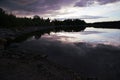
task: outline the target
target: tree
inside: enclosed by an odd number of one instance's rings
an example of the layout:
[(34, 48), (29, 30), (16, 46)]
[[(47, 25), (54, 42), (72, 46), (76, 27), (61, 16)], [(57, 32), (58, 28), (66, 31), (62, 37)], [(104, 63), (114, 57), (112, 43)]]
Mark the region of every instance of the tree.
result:
[(1, 7), (0, 9), (0, 15), (4, 15), (5, 13), (5, 12)]
[(37, 15), (36, 15), (32, 17), (34, 18), (32, 19), (39, 20), (40, 20), (40, 17)]

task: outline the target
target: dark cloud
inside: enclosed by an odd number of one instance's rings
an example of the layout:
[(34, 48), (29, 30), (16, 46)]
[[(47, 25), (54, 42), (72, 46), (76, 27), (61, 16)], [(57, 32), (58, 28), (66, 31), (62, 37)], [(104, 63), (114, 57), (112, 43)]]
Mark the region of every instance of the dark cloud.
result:
[(100, 4), (104, 4), (117, 2), (120, 1), (120, 0), (97, 0)]
[(110, 3), (112, 3), (120, 1), (120, 0), (81, 0), (75, 4), (75, 6), (84, 7), (89, 6), (95, 3), (96, 2), (98, 2), (98, 4), (102, 5)]
[(18, 14), (26, 14), (30, 13), (28, 14), (32, 13), (30, 14), (37, 13), (41, 14), (48, 13), (49, 13), (55, 10), (59, 10), (62, 6), (66, 6), (66, 3), (68, 5), (72, 3), (72, 0), (65, 0), (67, 1), (63, 0), (0, 0), (0, 7), (4, 8), (13, 12), (16, 12)]
[(81, 0), (74, 5), (76, 6), (84, 7), (90, 5), (94, 3), (94, 0)]
[[(66, 6), (72, 5), (71, 4), (76, 6), (83, 7), (89, 6), (95, 3), (95, 1), (96, 1), (100, 4), (102, 5), (104, 4), (111, 3), (115, 2), (120, 1), (120, 0), (81, 0), (78, 2), (77, 2), (78, 0), (0, 0), (0, 7), (7, 10), (8, 11), (13, 13), (17, 15), (24, 15), (24, 16), (28, 15), (32, 16), (30, 15), (36, 15), (34, 14), (40, 15), (51, 14), (49, 15), (53, 14), (57, 15), (55, 14), (62, 14), (58, 12), (59, 13), (55, 13), (55, 11), (60, 10), (60, 9), (65, 7)], [(96, 18), (98, 17), (93, 17)]]

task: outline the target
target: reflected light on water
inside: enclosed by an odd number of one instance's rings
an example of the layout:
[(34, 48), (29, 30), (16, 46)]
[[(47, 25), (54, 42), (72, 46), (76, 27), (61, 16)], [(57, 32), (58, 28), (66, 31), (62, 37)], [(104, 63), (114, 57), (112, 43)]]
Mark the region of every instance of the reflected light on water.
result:
[(51, 32), (50, 35), (47, 35), (47, 34), (41, 37), (43, 38), (47, 38), (52, 40), (56, 40), (67, 43), (70, 43), (83, 42), (95, 45), (98, 44), (103, 44), (107, 45), (120, 46), (120, 41), (119, 43), (120, 39), (120, 37), (119, 33), (120, 35), (120, 30), (118, 29), (106, 29), (96, 28), (98, 29), (94, 28), (86, 28), (86, 30), (82, 32), (59, 32), (57, 33)]

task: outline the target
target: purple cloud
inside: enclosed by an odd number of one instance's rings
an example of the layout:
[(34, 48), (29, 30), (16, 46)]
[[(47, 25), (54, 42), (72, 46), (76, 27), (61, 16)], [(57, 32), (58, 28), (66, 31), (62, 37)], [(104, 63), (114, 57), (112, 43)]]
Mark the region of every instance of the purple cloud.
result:
[(76, 1), (79, 1), (77, 0), (0, 0), (0, 7), (5, 9), (10, 12), (15, 13), (13, 14), (27, 16), (27, 15), (29, 16), (37, 14), (40, 15), (55, 14), (53, 15), (58, 14), (62, 14), (58, 12), (57, 14), (55, 11), (60, 10), (60, 9), (65, 7), (66, 6), (72, 5), (71, 4), (76, 6), (83, 7), (89, 6), (93, 4), (97, 1), (100, 5), (111, 3), (120, 1), (120, 0), (80, 0), (80, 1), (76, 3)]
[(120, 0), (81, 0), (75, 4), (75, 6), (84, 7), (89, 6), (95, 3), (96, 2), (98, 2), (98, 4), (102, 5), (110, 3), (112, 3), (120, 1)]
[(77, 6), (83, 7), (88, 6), (94, 3), (94, 0), (81, 0), (74, 5)]
[(120, 1), (120, 0), (96, 0), (101, 4), (105, 4), (112, 3)]
[(71, 3), (75, 1), (71, 0), (0, 0), (0, 7), (3, 8), (4, 8), (14, 13), (19, 14), (34, 14), (32, 13), (37, 14), (43, 14), (53, 12), (55, 10), (59, 10), (61, 7), (66, 6), (70, 4), (73, 4)]

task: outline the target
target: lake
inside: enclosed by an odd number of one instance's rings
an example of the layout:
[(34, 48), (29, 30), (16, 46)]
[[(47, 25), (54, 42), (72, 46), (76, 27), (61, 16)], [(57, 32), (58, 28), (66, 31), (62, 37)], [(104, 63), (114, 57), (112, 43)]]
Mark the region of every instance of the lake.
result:
[(120, 41), (119, 43), (120, 39), (120, 30), (118, 29), (108, 29), (94, 28), (86, 28), (85, 31), (81, 32), (59, 32), (57, 33), (51, 32), (49, 36), (48, 34), (42, 36), (41, 38), (45, 38), (53, 40), (62, 41), (60, 42), (70, 43), (83, 42), (88, 43), (93, 45), (98, 44), (102, 44), (116, 46), (120, 46)]
[(31, 52), (43, 54), (47, 54), (49, 60), (69, 68), (72, 70), (80, 73), (82, 78), (84, 79), (87, 77), (85, 76), (93, 78), (95, 77), (98, 80), (120, 80), (120, 29), (108, 29), (98, 28), (94, 28), (90, 27), (92, 28), (87, 28), (83, 31), (79, 32), (63, 32), (65, 31), (57, 32), (51, 32), (48, 34), (41, 35), (37, 34), (30, 37), (25, 41), (20, 44), (19, 48), (26, 50), (30, 50)]

